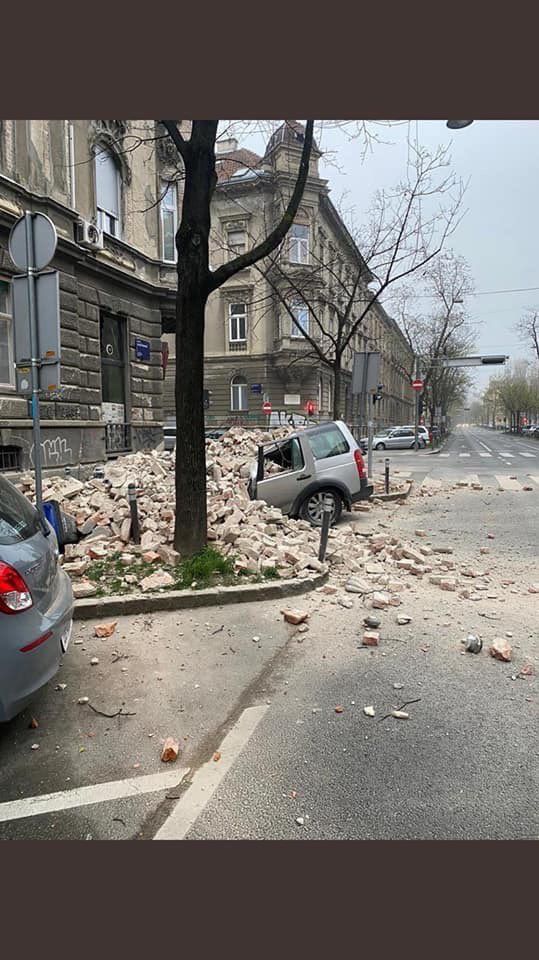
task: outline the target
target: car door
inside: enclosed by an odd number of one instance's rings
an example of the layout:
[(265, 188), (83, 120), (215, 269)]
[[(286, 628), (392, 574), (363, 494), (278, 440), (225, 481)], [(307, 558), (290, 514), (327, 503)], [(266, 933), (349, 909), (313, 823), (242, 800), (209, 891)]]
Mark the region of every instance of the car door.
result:
[(263, 500), (269, 504), (278, 507), (284, 512), (288, 512), (298, 495), (309, 482), (313, 474), (312, 457), (298, 436), (293, 436), (264, 448), (264, 467), (263, 478), (256, 481), (256, 499)]
[(410, 447), (414, 437), (413, 431), (403, 428), (391, 432), (393, 433), (388, 438), (388, 442), (387, 446), (396, 449)]
[(357, 465), (354, 459), (354, 451), (357, 447), (355, 440), (343, 422), (327, 422), (314, 429), (307, 430), (305, 435), (312, 452), (316, 479), (329, 483), (332, 479), (344, 484), (351, 495), (355, 494), (360, 488), (360, 481)]

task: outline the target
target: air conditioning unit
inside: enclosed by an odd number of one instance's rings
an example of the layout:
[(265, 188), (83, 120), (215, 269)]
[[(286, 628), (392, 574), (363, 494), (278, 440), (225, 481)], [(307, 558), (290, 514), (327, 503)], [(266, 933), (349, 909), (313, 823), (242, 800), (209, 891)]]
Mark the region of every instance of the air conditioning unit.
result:
[(85, 220), (81, 220), (76, 223), (76, 242), (81, 246), (93, 250), (98, 250), (103, 249), (103, 233), (95, 224)]

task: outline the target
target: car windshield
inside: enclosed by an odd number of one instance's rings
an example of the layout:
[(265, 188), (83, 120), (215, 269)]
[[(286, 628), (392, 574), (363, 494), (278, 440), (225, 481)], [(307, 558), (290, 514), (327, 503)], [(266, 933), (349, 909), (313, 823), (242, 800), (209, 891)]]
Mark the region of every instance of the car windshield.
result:
[(9, 545), (28, 539), (41, 530), (39, 515), (28, 499), (13, 486), (10, 482), (0, 475), (0, 544)]

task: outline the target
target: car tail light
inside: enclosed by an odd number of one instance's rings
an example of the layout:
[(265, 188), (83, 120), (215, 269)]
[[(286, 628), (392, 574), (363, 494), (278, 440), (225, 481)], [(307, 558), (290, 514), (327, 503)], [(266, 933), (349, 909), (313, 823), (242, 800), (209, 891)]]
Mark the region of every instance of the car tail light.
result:
[(0, 562), (0, 611), (9, 614), (14, 614), (26, 610), (32, 606), (33, 601), (29, 590), (24, 580), (17, 570), (7, 564)]
[(360, 479), (366, 479), (366, 471), (364, 462), (363, 457), (359, 449), (354, 450), (354, 458), (357, 466), (358, 472)]

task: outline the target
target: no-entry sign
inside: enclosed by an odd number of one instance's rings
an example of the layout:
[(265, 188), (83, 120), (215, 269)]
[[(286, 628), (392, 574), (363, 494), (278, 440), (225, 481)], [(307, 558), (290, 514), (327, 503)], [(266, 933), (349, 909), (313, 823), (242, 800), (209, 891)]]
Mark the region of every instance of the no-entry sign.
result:
[(269, 415), (267, 414), (271, 414), (272, 410), (272, 406), (271, 402), (267, 401), (265, 401), (262, 406), (263, 413)]
[(423, 381), (419, 379), (417, 379), (412, 381), (412, 388), (417, 391), (422, 390), (423, 388)]

